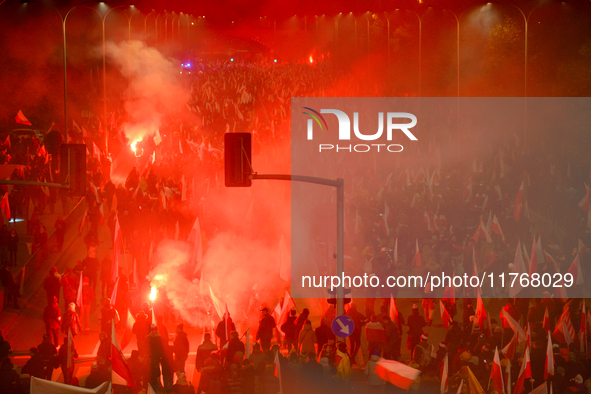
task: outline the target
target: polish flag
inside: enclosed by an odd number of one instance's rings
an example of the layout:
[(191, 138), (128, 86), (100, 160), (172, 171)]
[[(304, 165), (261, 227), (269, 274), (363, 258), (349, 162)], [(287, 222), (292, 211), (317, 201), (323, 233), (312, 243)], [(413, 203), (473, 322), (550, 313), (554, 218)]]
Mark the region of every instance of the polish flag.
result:
[(445, 328), (448, 330), (451, 322), (451, 318), (442, 301), (440, 299), (439, 303), (440, 307), (441, 318)]
[(541, 239), (542, 235), (538, 235), (537, 242), (535, 247), (538, 266), (539, 267), (543, 267), (546, 263), (542, 246)]
[(554, 375), (554, 359), (553, 352), (552, 337), (548, 331), (547, 351), (546, 354), (545, 362), (544, 375), (544, 380), (547, 380), (548, 377)]
[(211, 288), (211, 286), (209, 286), (210, 294), (214, 308), (219, 317), (221, 321), (224, 317), (224, 313), (225, 307), (223, 303), (216, 297)]
[(199, 217), (196, 217), (195, 221), (188, 238), (188, 242), (193, 244), (191, 251), (191, 262), (194, 266), (193, 273), (194, 276), (199, 273), (201, 269), (201, 265), (203, 258), (203, 248)]
[(280, 362), (278, 356), (279, 352), (278, 350), (275, 354), (274, 360), (275, 370), (275, 376), (278, 378), (279, 382), (279, 394), (283, 394), (282, 385), (282, 380)]
[(413, 260), (413, 265), (417, 267), (417, 268), (421, 268), (421, 261), (420, 250), (418, 244), (418, 239), (416, 239), (415, 256)]
[(516, 331), (508, 344), (501, 351), (502, 355), (503, 353), (506, 359), (512, 360), (514, 358), (518, 343), (518, 334)]
[(83, 273), (81, 270), (80, 275), (79, 284), (77, 293), (76, 304), (80, 311), (82, 308), (82, 298), (83, 278)]
[(545, 313), (543, 319), (543, 329), (547, 331), (550, 331), (550, 321), (548, 308), (546, 306)]
[(402, 363), (381, 358), (377, 363), (376, 374), (386, 381), (404, 390), (408, 390), (416, 379), (417, 379), (421, 372)]
[(138, 388), (132, 372), (125, 360), (117, 340), (116, 335), (115, 325), (113, 320), (112, 325), (111, 349), (112, 359), (112, 379), (114, 384), (121, 384), (130, 387)]
[(520, 219), (523, 207), (523, 203), (524, 197), (523, 193), (524, 187), (524, 182), (522, 181), (521, 185), (517, 193), (514, 206), (514, 212), (513, 210), (515, 222), (516, 221), (517, 223)]
[(118, 277), (119, 273), (119, 265), (120, 251), (123, 246), (123, 241), (120, 227), (118, 219), (118, 216), (116, 216), (114, 235), (113, 248), (113, 255), (111, 273), (111, 280), (115, 282)]
[(524, 390), (525, 379), (532, 377), (531, 371), (531, 367), (530, 354), (529, 347), (526, 347), (525, 350), (520, 372), (517, 379), (513, 393), (514, 394), (521, 394)]
[[(548, 394), (547, 382), (544, 382), (543, 383), (532, 391), (530, 391), (530, 394)], [(550, 394), (552, 394), (552, 385), (550, 385)]]
[(135, 323), (135, 320), (131, 313), (129, 309), (127, 311), (127, 318), (126, 325), (121, 341), (121, 350), (125, 349), (130, 342), (131, 339), (133, 335), (132, 330)]
[(386, 334), (383, 325), (379, 322), (368, 322), (365, 329), (367, 340), (369, 342), (379, 342), (386, 343), (387, 341)]
[(441, 378), (440, 393), (443, 394), (447, 393), (449, 388), (448, 385), (448, 355), (447, 353), (444, 357), (443, 362), (443, 369)]
[(501, 316), (502, 320), (506, 322), (513, 330), (515, 332), (518, 334), (518, 341), (523, 341), (527, 339), (524, 331), (522, 327), (513, 318), (504, 308), (501, 313)]
[(249, 327), (246, 332), (245, 335), (245, 359), (249, 359), (251, 354), (251, 350), (252, 348), (251, 344), (250, 327)]
[(400, 332), (402, 332), (402, 327), (400, 323), (399, 322), (399, 313), (397, 307), (397, 306), (393, 297), (391, 293), (389, 312), (389, 316), (392, 321), (398, 326)]
[(584, 283), (583, 278), (583, 276), (580, 264), (579, 253), (578, 253), (575, 258), (568, 271), (568, 273), (572, 274), (574, 280), (573, 280), (575, 285), (580, 285)]
[[(514, 265), (513, 269), (513, 273), (517, 274), (518, 278), (522, 274), (527, 272), (525, 266), (521, 249), (521, 244), (519, 240), (518, 241), (516, 251), (513, 264)], [(515, 298), (518, 293), (522, 290), (522, 288), (519, 281), (515, 281), (515, 285), (510, 288), (509, 294), (511, 298)]]
[(470, 203), (471, 201), (472, 203), (473, 193), (472, 181), (470, 178), (470, 181), (468, 185), (466, 187), (463, 192), (463, 196), (464, 202)]
[(487, 315), (484, 307), (480, 292), (478, 289), (477, 305), (475, 313), (475, 315), (478, 325), (482, 328), (480, 329), (484, 329), (484, 323), (486, 319)]
[(538, 264), (536, 248), (536, 236), (534, 235), (532, 247), (529, 274), (530, 278), (533, 274), (538, 272)]
[(564, 308), (563, 312), (558, 321), (554, 332), (553, 337), (559, 342), (565, 343), (569, 346), (573, 341), (576, 334), (570, 318), (570, 312), (568, 306), (570, 304), (566, 304)]
[(505, 389), (503, 381), (503, 375), (498, 352), (498, 348), (495, 348), (495, 353), (491, 373), (491, 377), (493, 384), (493, 390), (500, 394), (505, 394)]
[(11, 217), (11, 215), (8, 197), (8, 193), (5, 193), (3, 197), (0, 201), (0, 209), (2, 212), (7, 221), (10, 221)]
[(23, 110), (19, 110), (15, 118), (16, 123), (26, 125), (31, 125), (31, 123), (25, 116), (22, 111)]

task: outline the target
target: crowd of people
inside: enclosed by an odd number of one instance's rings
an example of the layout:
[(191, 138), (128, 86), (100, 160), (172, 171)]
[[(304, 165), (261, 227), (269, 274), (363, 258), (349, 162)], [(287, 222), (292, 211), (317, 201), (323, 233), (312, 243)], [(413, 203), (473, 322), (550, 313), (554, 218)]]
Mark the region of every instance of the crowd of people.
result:
[[(91, 389), (111, 379), (115, 361), (111, 345), (113, 327), (128, 334), (128, 315), (135, 318), (131, 330), (137, 345), (126, 362), (132, 375), (127, 378), (130, 392), (149, 389), (180, 393), (256, 393), (341, 391), (351, 389), (395, 392), (402, 389), (379, 372), (383, 360), (399, 361), (422, 372), (410, 388), (416, 392), (440, 392), (441, 379), (449, 379), (449, 392), (501, 392), (489, 382), (497, 354), (504, 376), (504, 394), (522, 386), (524, 394), (548, 381), (556, 394), (591, 389), (591, 369), (587, 354), (587, 320), (581, 283), (566, 293), (549, 290), (540, 298), (509, 298), (509, 294), (492, 288), (487, 300), (460, 290), (437, 295), (449, 318), (434, 328), (435, 295), (423, 293), (417, 298), (367, 299), (365, 306), (354, 300), (346, 309), (356, 328), (346, 341), (337, 341), (330, 327), (335, 307), (327, 306), (315, 329), (308, 309), (278, 314), (263, 306), (255, 336), (241, 336), (227, 314), (215, 329), (198, 327), (204, 333), (202, 343), (187, 335), (186, 328), (161, 294), (160, 308), (146, 301), (153, 248), (164, 239), (187, 239), (197, 215), (203, 233), (214, 237), (219, 225), (204, 207), (210, 189), (221, 188), (224, 132), (252, 131), (258, 141), (253, 152), (283, 157), (272, 148), (287, 140), (291, 96), (356, 95), (356, 87), (345, 83), (328, 65), (197, 64), (188, 84), (192, 97), (186, 108), (197, 123), (188, 128), (175, 118), (166, 119), (157, 132), (137, 142), (133, 170), (120, 176), (118, 158), (128, 153), (130, 143), (123, 131), (124, 115), (118, 111), (102, 122), (87, 117), (68, 133), (72, 142), (85, 142), (89, 150), (86, 208), (78, 230), (86, 246), (86, 255), (71, 265), (49, 268), (43, 287), (48, 299), (42, 316), (47, 332), (19, 373), (52, 380), (53, 370), (60, 367), (65, 384), (79, 385), (79, 377), (74, 375), (77, 352), (68, 341), (98, 321), (100, 345), (84, 386)], [(551, 138), (530, 148), (511, 136), (498, 147), (468, 163), (442, 161), (439, 146), (447, 141), (432, 134), (433, 149), (413, 152), (415, 167), (399, 162), (392, 168), (381, 168), (353, 180), (347, 204), (347, 255), (351, 256), (350, 271), (378, 275), (409, 272), (429, 273), (515, 272), (515, 248), (529, 267), (531, 257), (517, 245), (527, 245), (540, 236), (539, 272), (567, 272), (578, 258), (583, 283), (588, 283), (591, 239), (587, 217), (589, 193), (583, 187), (589, 173), (589, 159), (572, 145), (570, 155), (550, 152)], [(58, 128), (52, 127), (43, 144), (34, 138), (26, 149), (3, 145), (2, 161), (26, 166), (12, 174), (13, 179), (49, 181), (57, 178)], [(60, 197), (66, 213), (67, 193), (26, 186), (4, 190), (16, 215), (23, 215), (32, 200), (31, 230), (41, 251), (40, 264), (47, 260), (47, 231), (34, 216), (53, 208)], [(25, 392), (10, 358), (10, 345), (1, 339), (0, 385), (13, 393)], [(18, 288), (7, 264), (1, 281), (17, 306)], [(0, 234), (0, 254), (3, 262), (16, 263), (5, 254), (12, 251), (5, 227)], [(515, 199), (522, 182), (527, 186), (526, 203), (516, 219)], [(195, 380), (187, 380), (187, 362), (195, 348)], [(434, 344), (426, 331), (446, 329), (445, 340)], [(66, 230), (63, 220), (55, 223), (60, 251)], [(405, 320), (395, 303), (412, 305), (412, 312)], [(553, 373), (547, 374), (548, 341), (553, 359)], [(519, 379), (529, 360), (532, 371), (523, 384)], [(200, 272), (188, 266), (187, 277), (199, 280)], [(100, 238), (105, 225), (109, 230), (108, 242)], [(132, 263), (116, 263), (125, 252)], [(373, 87), (372, 95), (388, 94)], [(392, 212), (383, 219), (385, 205)], [(503, 310), (497, 318), (489, 311)], [(498, 232), (491, 218), (497, 217)], [(417, 264), (417, 248), (422, 262)]]

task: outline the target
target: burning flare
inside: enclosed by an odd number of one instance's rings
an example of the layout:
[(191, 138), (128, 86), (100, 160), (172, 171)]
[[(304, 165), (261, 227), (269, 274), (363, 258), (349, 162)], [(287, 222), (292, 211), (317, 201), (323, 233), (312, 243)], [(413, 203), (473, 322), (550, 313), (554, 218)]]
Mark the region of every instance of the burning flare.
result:
[(151, 289), (149, 297), (150, 301), (154, 302), (156, 298), (158, 292), (157, 288), (153, 287), (151, 287)]

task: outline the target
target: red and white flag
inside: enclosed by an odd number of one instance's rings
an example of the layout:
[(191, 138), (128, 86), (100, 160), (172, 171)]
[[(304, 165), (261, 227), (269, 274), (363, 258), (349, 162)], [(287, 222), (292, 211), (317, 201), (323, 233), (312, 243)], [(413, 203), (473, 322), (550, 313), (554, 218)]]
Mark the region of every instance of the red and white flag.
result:
[(472, 181), (470, 178), (470, 181), (468, 185), (466, 187), (463, 192), (463, 196), (464, 202), (470, 203), (471, 201), (472, 203), (473, 193)]
[(556, 327), (553, 336), (556, 341), (569, 345), (574, 341), (576, 333), (570, 317), (569, 304), (567, 303), (564, 308), (561, 316), (556, 324)]
[(521, 185), (517, 193), (514, 205), (514, 211), (513, 209), (514, 217), (515, 221), (518, 222), (520, 219), (523, 208), (524, 195), (524, 182), (522, 181)]
[(77, 292), (76, 304), (78, 307), (80, 311), (82, 307), (82, 298), (83, 278), (83, 272), (81, 271), (80, 273), (79, 284)]
[(116, 281), (119, 275), (119, 265), (120, 251), (123, 246), (123, 241), (120, 227), (118, 219), (118, 216), (116, 216), (115, 223), (114, 237), (113, 246), (113, 255), (111, 273), (111, 280)]
[(376, 374), (386, 381), (404, 390), (408, 390), (421, 373), (422, 372), (397, 361), (386, 360), (381, 358), (377, 363)]
[(501, 353), (504, 354), (505, 358), (511, 360), (514, 358), (518, 343), (518, 333), (514, 331), (514, 334), (512, 338), (508, 344), (501, 350)]
[(19, 110), (15, 118), (16, 123), (26, 125), (31, 125), (31, 123), (25, 116), (22, 111), (23, 110)]
[(515, 332), (518, 334), (518, 341), (523, 341), (527, 339), (524, 331), (522, 327), (514, 319), (507, 311), (508, 310), (503, 309), (501, 313), (501, 316), (502, 320), (506, 322), (513, 330)]
[(209, 286), (210, 294), (214, 308), (216, 311), (220, 320), (224, 319), (224, 315), (225, 305), (216, 297), (211, 288), (211, 286)]
[(531, 367), (530, 354), (529, 347), (526, 347), (525, 350), (523, 360), (521, 367), (520, 372), (517, 379), (513, 393), (514, 394), (521, 394), (524, 390), (525, 383), (525, 379), (531, 379), (532, 375), (531, 374)]
[(491, 232), (493, 232), (500, 236), (502, 240), (503, 243), (505, 243), (505, 237), (503, 232), (501, 228), (497, 218), (495, 214), (493, 217), (493, 220), (491, 224)]
[(413, 265), (417, 267), (417, 268), (421, 268), (421, 260), (420, 251), (418, 243), (418, 239), (416, 239), (415, 256), (413, 260)]
[(442, 372), (440, 389), (440, 393), (443, 394), (447, 393), (449, 388), (448, 385), (448, 372), (449, 374), (448, 367), (448, 354), (445, 354), (443, 361), (443, 368)]
[(495, 353), (492, 366), (491, 375), (491, 379), (493, 383), (493, 390), (500, 394), (505, 394), (505, 388), (503, 380), (503, 375), (498, 352), (498, 348), (495, 348)]
[(383, 325), (379, 322), (368, 322), (365, 327), (365, 331), (368, 342), (377, 342), (386, 343), (387, 339), (385, 331)]
[(483, 303), (480, 292), (479, 288), (478, 290), (477, 305), (475, 313), (475, 317), (478, 324), (481, 328), (483, 331), (484, 329), (484, 323), (487, 317), (487, 316)]
[(392, 293), (391, 295), (389, 309), (389, 316), (392, 322), (394, 322), (398, 327), (400, 331), (401, 332), (402, 332), (401, 328), (402, 328), (400, 323), (399, 322), (399, 314), (396, 303), (394, 299)]
[[(517, 274), (517, 277), (524, 273), (527, 273), (524, 262), (523, 255), (521, 249), (521, 244), (519, 240), (518, 241), (513, 266), (513, 273)], [(509, 294), (511, 298), (515, 298), (518, 293), (522, 290), (522, 288), (519, 281), (515, 281), (515, 285), (510, 287)]]
[(538, 272), (538, 264), (536, 248), (536, 236), (534, 235), (532, 247), (530, 263), (529, 271), (529, 275), (531, 278), (533, 274)]
[(195, 221), (188, 238), (188, 242), (193, 244), (191, 251), (191, 263), (194, 267), (193, 272), (194, 275), (200, 272), (203, 259), (203, 248), (201, 232), (200, 227), (199, 217), (196, 217)]
[(543, 319), (543, 329), (547, 331), (550, 331), (550, 321), (548, 308), (546, 306), (545, 313)]
[(448, 330), (451, 322), (451, 318), (450, 315), (446, 309), (442, 301), (440, 299), (439, 303), (440, 307), (441, 319), (445, 328)]
[(574, 285), (581, 285), (584, 283), (583, 278), (583, 276), (580, 263), (579, 254), (578, 252), (573, 262), (569, 268), (568, 273), (572, 274), (573, 278), (573, 281)]
[(3, 197), (0, 201), (0, 209), (6, 219), (6, 221), (10, 221), (11, 217), (12, 218), (9, 204), (8, 193), (5, 193)]
[(275, 354), (274, 362), (275, 368), (275, 376), (278, 378), (279, 382), (279, 394), (283, 394), (282, 385), (282, 379), (280, 362), (278, 357), (279, 353), (279, 351), (278, 350)]
[(125, 386), (138, 388), (138, 387), (132, 372), (125, 360), (117, 340), (114, 320), (112, 323), (111, 351), (112, 357), (112, 380), (114, 384), (120, 384)]
[(396, 238), (393, 254), (393, 258), (394, 266), (397, 267), (398, 261), (398, 238)]
[(291, 256), (284, 238), (282, 233), (279, 243), (278, 248), (276, 252), (276, 260), (278, 273), (280, 278), (289, 283), (291, 275)]
[(135, 320), (131, 313), (129, 309), (127, 311), (127, 318), (126, 325), (121, 341), (121, 350), (125, 349), (130, 342), (133, 335), (133, 325), (135, 324)]
[(552, 337), (548, 331), (547, 351), (546, 354), (545, 362), (544, 375), (544, 380), (547, 380), (548, 377), (554, 375), (554, 359), (553, 352)]

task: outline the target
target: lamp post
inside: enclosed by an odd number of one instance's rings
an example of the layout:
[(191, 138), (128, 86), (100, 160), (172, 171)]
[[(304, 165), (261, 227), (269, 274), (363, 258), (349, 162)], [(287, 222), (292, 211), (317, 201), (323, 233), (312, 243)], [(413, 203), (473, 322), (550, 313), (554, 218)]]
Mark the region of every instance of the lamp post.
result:
[[(155, 20), (155, 44), (158, 44), (158, 22), (159, 18), (164, 14), (158, 13), (158, 15)], [(165, 14), (167, 14), (167, 12), (165, 9)]]
[(370, 50), (370, 26), (369, 19), (366, 13), (365, 17), (367, 22), (367, 54), (369, 54)]
[(152, 11), (146, 15), (144, 22), (144, 40), (147, 45), (147, 21), (150, 15), (156, 12), (155, 11), (153, 8)]
[[(50, 6), (58, 15), (60, 17), (62, 24), (63, 55), (64, 88), (64, 138), (67, 143), (68, 140), (68, 126), (67, 103), (67, 55), (66, 32), (66, 25), (67, 19), (70, 14), (75, 8), (80, 7), (87, 8), (97, 13), (101, 17), (100, 12), (93, 8), (85, 5), (83, 4), (78, 4), (70, 8), (64, 15), (55, 7), (51, 5)], [(29, 1), (24, 0), (20, 3), (27, 4), (33, 1)]]
[(501, 3), (504, 5), (508, 5), (513, 7), (518, 10), (523, 18), (524, 22), (524, 147), (528, 146), (527, 145), (527, 102), (528, 72), (528, 29), (529, 19), (534, 11), (544, 3), (539, 4), (535, 7), (526, 15), (521, 8), (513, 4), (509, 3)]
[(130, 7), (127, 5), (120, 5), (109, 9), (102, 17), (102, 44), (103, 66), (103, 111), (105, 126), (106, 128), (107, 116), (107, 107), (106, 86), (106, 41), (105, 26), (105, 22), (107, 17), (113, 10), (124, 7)]
[(458, 116), (457, 125), (457, 138), (459, 144), (460, 138), (460, 118), (459, 120), (460, 114), (460, 20), (462, 13), (459, 17), (452, 11), (444, 9), (444, 12), (448, 12), (452, 14), (456, 21), (457, 30), (456, 31), (456, 53), (457, 85), (457, 118)]

